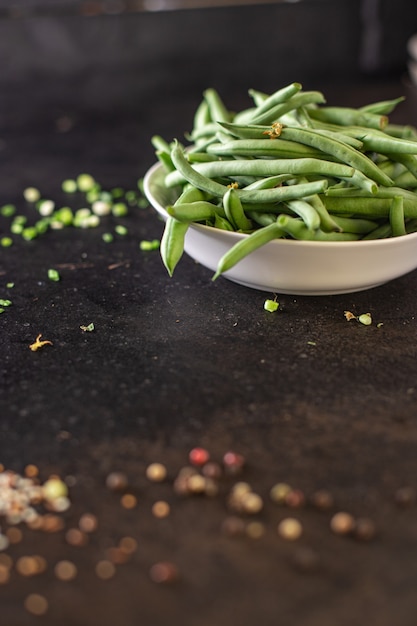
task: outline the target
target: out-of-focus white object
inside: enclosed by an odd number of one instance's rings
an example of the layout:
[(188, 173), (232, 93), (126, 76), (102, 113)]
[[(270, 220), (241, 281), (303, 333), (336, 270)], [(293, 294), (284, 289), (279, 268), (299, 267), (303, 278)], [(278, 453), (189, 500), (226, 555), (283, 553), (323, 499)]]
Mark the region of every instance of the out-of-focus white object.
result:
[[(332, 242), (309, 241), (277, 239), (256, 250), (224, 274), (225, 278), (245, 286), (264, 291), (301, 295), (327, 295), (340, 294), (370, 289), (401, 276), (417, 268), (417, 232), (407, 235), (377, 240)], [(235, 243), (248, 235), (223, 230), (200, 224), (192, 224), (187, 232), (185, 240), (185, 252), (195, 260), (214, 272), (220, 259)], [(168, 216), (164, 208), (175, 200), (172, 189), (164, 187), (165, 171), (159, 162), (149, 169), (144, 178), (144, 191), (150, 203), (165, 221)]]
[(407, 50), (409, 55), (408, 68), (409, 74), (411, 79), (413, 83), (417, 85), (417, 33), (410, 37), (407, 43)]

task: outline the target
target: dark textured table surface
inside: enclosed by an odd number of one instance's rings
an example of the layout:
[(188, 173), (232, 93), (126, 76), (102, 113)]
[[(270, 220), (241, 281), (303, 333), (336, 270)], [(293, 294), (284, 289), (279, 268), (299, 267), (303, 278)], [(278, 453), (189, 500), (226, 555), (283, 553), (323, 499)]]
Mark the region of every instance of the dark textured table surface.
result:
[[(398, 505), (398, 489), (417, 487), (416, 360), (417, 272), (367, 292), (325, 297), (306, 297), (277, 294), (281, 309), (273, 315), (262, 308), (267, 294), (220, 279), (213, 283), (209, 271), (185, 257), (170, 280), (156, 251), (141, 251), (138, 242), (161, 237), (162, 225), (150, 208), (133, 207), (122, 222), (129, 233), (106, 244), (100, 236), (114, 226), (107, 217), (97, 229), (53, 231), (30, 243), (20, 240), (0, 253), (0, 296), (13, 302), (1, 315), (0, 406), (0, 463), (20, 475), (30, 463), (38, 467), (40, 482), (57, 473), (69, 486), (70, 507), (59, 515), (65, 526), (51, 533), (19, 525), (23, 535), (0, 554), (4, 579), (5, 553), (13, 560), (9, 579), (0, 584), (0, 623), (5, 626), (111, 626), (161, 626), (292, 625), (299, 626), (414, 626), (417, 613), (416, 504)], [(187, 129), (197, 99), (144, 103), (140, 113), (96, 115), (76, 104), (76, 96), (55, 100), (54, 85), (12, 85), (3, 103), (0, 204), (15, 203), (21, 213), (32, 215), (21, 194), (31, 184), (59, 203), (67, 203), (60, 189), (61, 180), (89, 171), (106, 188), (133, 189), (154, 160), (150, 137), (157, 132), (170, 139)], [(205, 447), (217, 462), (231, 449), (247, 459), (241, 474), (221, 476), (217, 496), (180, 496), (173, 482), (195, 445)], [(406, 102), (398, 111), (398, 121), (416, 123), (416, 92), (400, 80), (328, 88), (330, 102), (359, 104), (408, 92)], [(246, 525), (255, 520), (262, 523), (262, 537), (230, 536), (222, 526), (231, 513), (227, 496), (236, 481), (247, 481), (265, 502), (261, 513), (241, 517)], [(339, 510), (372, 520), (378, 532), (371, 542), (337, 535), (330, 530), (330, 517)], [(100, 580), (95, 568), (126, 535), (137, 540), (137, 549), (125, 563), (116, 564), (112, 579)], [(107, 488), (106, 479), (113, 471), (125, 472), (138, 504), (131, 510), (122, 506), (120, 496)], [(93, 513), (99, 524), (83, 547), (68, 544), (65, 531), (78, 525), (82, 513)], [(305, 505), (296, 509), (270, 501), (269, 490), (280, 481), (305, 494)], [(171, 561), (179, 571), (178, 580), (166, 585), (151, 581), (150, 568), (159, 561)], [(291, 516), (301, 520), (304, 533), (295, 543), (283, 540), (276, 531), (280, 519)], [(33, 576), (23, 575), (17, 566), (19, 556), (39, 555), (46, 559), (47, 569)], [(25, 608), (25, 598), (38, 593), (48, 601), (48, 611), (39, 618)], [(169, 475), (162, 484), (150, 482), (144, 472), (152, 461), (165, 463)], [(76, 564), (78, 575), (68, 583), (58, 579), (53, 568), (62, 559)], [(323, 512), (310, 499), (320, 489), (328, 490), (334, 499), (334, 507)], [(371, 312), (374, 323), (368, 327), (345, 320), (344, 311)], [(161, 520), (152, 514), (153, 503), (162, 500), (170, 503), (170, 516)], [(34, 352), (28, 348), (39, 333), (53, 344)], [(60, 282), (48, 281), (47, 270), (52, 267), (60, 271)], [(66, 84), (67, 94), (77, 93), (77, 82)], [(94, 332), (84, 332), (79, 326), (94, 323)], [(8, 219), (1, 218), (2, 229), (8, 229)]]

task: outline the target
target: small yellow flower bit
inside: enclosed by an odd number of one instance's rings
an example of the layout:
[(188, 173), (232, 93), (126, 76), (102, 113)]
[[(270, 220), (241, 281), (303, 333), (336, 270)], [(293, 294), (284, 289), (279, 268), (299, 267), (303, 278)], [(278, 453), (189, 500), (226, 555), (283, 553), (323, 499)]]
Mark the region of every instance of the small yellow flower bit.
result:
[(42, 336), (43, 335), (39, 334), (36, 339), (34, 343), (32, 343), (29, 347), (32, 351), (36, 351), (41, 348), (45, 345), (53, 345), (51, 341), (47, 340), (40, 341)]
[(279, 122), (274, 122), (271, 127), (271, 129), (264, 131), (263, 134), (268, 135), (271, 139), (275, 139), (279, 137), (280, 137), (283, 126), (284, 125)]

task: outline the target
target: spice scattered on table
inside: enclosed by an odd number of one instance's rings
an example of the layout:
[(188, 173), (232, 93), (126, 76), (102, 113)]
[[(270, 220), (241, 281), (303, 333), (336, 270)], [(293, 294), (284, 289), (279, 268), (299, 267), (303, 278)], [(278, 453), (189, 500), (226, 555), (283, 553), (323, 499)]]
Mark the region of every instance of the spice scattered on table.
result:
[(30, 350), (35, 351), (40, 350), (38, 349), (42, 348), (47, 345), (53, 345), (53, 343), (49, 340), (41, 340), (42, 334), (39, 334), (36, 338), (35, 342), (29, 345)]

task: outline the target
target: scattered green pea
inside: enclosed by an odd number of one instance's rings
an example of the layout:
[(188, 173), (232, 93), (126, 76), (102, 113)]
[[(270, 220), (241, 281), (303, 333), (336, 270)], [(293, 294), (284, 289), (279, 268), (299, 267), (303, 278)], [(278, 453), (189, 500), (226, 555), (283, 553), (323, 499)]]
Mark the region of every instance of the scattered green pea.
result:
[(44, 216), (50, 216), (53, 212), (55, 208), (55, 202), (49, 199), (45, 199), (45, 200), (40, 201), (37, 205), (38, 210), (41, 215)]
[(279, 303), (275, 300), (277, 299), (271, 300), (273, 299), (266, 299), (264, 303), (264, 308), (266, 311), (273, 312), (277, 311), (279, 307)]
[(12, 301), (8, 299), (0, 299), (0, 306), (3, 307), (8, 307), (12, 305)]
[(14, 288), (15, 284), (14, 282), (8, 282), (7, 284), (6, 282), (6, 287), (7, 289), (11, 289)]
[(52, 281), (57, 282), (61, 280), (61, 277), (59, 273), (56, 269), (50, 268), (47, 273), (48, 277), (48, 279)]
[(92, 203), (92, 209), (93, 213), (99, 216), (103, 216), (107, 215), (111, 213), (111, 204), (108, 202), (104, 200), (100, 200), (98, 199)]
[(113, 234), (109, 232), (105, 232), (107, 233), (103, 233), (102, 236), (103, 241), (107, 243), (111, 243), (114, 239)]
[(127, 235), (128, 234), (128, 230), (126, 226), (119, 224), (115, 226), (115, 231), (118, 235), (123, 236)]
[(63, 226), (68, 226), (72, 225), (74, 217), (73, 212), (70, 207), (68, 207), (64, 206), (54, 212), (53, 219), (54, 217), (54, 221), (57, 221), (63, 224)]
[(38, 232), (36, 227), (34, 226), (30, 226), (23, 229), (21, 233), (22, 237), (27, 241), (30, 241), (38, 237)]
[(15, 214), (16, 210), (16, 207), (12, 204), (7, 204), (3, 206), (2, 206), (0, 210), (0, 214), (5, 217), (11, 217)]
[(117, 199), (123, 198), (123, 197), (125, 193), (124, 189), (120, 187), (115, 187), (117, 188), (113, 188), (110, 193), (111, 193), (112, 198)]
[(372, 323), (372, 317), (370, 313), (366, 313), (358, 316), (358, 321), (364, 325), (371, 325)]
[(112, 205), (112, 214), (116, 217), (122, 217), (127, 215), (128, 213), (128, 208), (126, 204), (122, 202), (119, 202)]
[(0, 240), (0, 245), (5, 248), (13, 245), (13, 240), (11, 237), (7, 236), (3, 236)]
[(67, 179), (62, 182), (62, 186), (61, 187), (65, 194), (66, 193), (71, 194), (76, 192), (78, 187), (77, 183), (75, 180), (71, 179)]
[(125, 193), (125, 198), (128, 203), (128, 204), (132, 205), (136, 204), (137, 198), (137, 194), (135, 191), (131, 190)]
[(139, 245), (141, 250), (146, 251), (156, 250), (159, 249), (160, 245), (160, 241), (157, 239), (153, 239), (155, 240), (142, 240)]
[(91, 190), (95, 185), (96, 182), (94, 178), (89, 174), (84, 173), (79, 175), (76, 180), (77, 186), (79, 190), (83, 192), (87, 192)]
[(81, 325), (80, 328), (82, 330), (85, 332), (90, 332), (94, 331), (95, 328), (94, 323), (91, 323), (87, 325)]
[(38, 201), (39, 200), (41, 196), (40, 192), (37, 188), (33, 187), (28, 187), (23, 191), (23, 195), (26, 201), (30, 203), (34, 203)]

